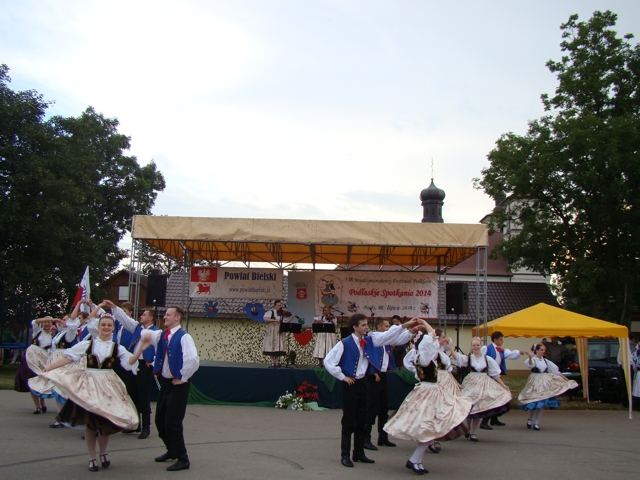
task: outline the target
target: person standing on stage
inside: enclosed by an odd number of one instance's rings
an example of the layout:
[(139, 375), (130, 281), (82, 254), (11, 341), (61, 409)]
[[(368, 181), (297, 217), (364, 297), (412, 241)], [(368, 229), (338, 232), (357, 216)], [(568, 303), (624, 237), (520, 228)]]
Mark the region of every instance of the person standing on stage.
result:
[[(319, 366), (323, 367), (323, 360), (331, 349), (334, 347), (337, 342), (336, 333), (329, 333), (321, 332), (316, 334), (315, 344), (313, 353), (313, 357), (319, 360)], [(331, 312), (331, 308), (326, 305), (323, 309), (321, 316), (314, 318), (314, 324), (330, 324), (337, 325), (337, 319)]]
[(264, 319), (267, 324), (265, 336), (263, 343), (263, 354), (269, 356), (271, 360), (271, 365), (273, 368), (280, 366), (279, 357), (286, 354), (287, 346), (287, 342), (286, 333), (280, 333), (280, 323), (284, 320), (285, 312), (282, 307), (282, 303), (279, 299), (274, 302), (273, 308), (265, 312)]
[(164, 441), (167, 452), (155, 458), (155, 462), (164, 462), (168, 460), (178, 460), (166, 469), (169, 471), (187, 470), (190, 466), (183, 434), (183, 422), (186, 410), (190, 387), (190, 379), (199, 367), (199, 360), (198, 353), (192, 338), (186, 331), (181, 328), (181, 322), (184, 317), (184, 310), (178, 306), (172, 306), (167, 309), (164, 318), (165, 331), (147, 329), (144, 333), (144, 337), (151, 336), (151, 344), (156, 348), (154, 371), (160, 382), (160, 393), (156, 408), (155, 421), (159, 436)]
[[(132, 399), (141, 418), (141, 422), (136, 430), (125, 430), (124, 433), (130, 433), (139, 432), (138, 439), (146, 439), (150, 434), (151, 409), (150, 400), (151, 391), (153, 387), (153, 363), (155, 355), (155, 346), (149, 345), (140, 356), (137, 375), (130, 375), (126, 381), (127, 390)], [(154, 331), (159, 330), (155, 325), (155, 314), (153, 310), (146, 310), (141, 314), (139, 323), (132, 319), (128, 312), (117, 306), (110, 301), (106, 301), (107, 306), (111, 308), (114, 316), (124, 327), (126, 331), (131, 337), (128, 345), (124, 345), (130, 353), (136, 353), (141, 347), (141, 340), (143, 332), (147, 330)], [(122, 337), (125, 337), (124, 331)]]
[[(507, 375), (507, 371), (506, 360), (514, 360), (525, 354), (527, 352), (520, 350), (515, 350), (503, 349), (504, 335), (500, 332), (496, 331), (491, 334), (492, 345), (482, 346), (481, 353), (494, 359), (500, 368), (500, 375)], [(490, 419), (487, 417), (483, 418), (480, 428), (487, 430), (492, 430), (491, 426), (502, 426), (506, 425), (498, 419), (500, 415), (493, 415)]]
[(380, 370), (379, 359), (374, 347), (406, 343), (411, 339), (412, 333), (402, 329), (409, 328), (417, 329), (418, 320), (414, 319), (400, 326), (395, 326), (384, 332), (373, 332), (367, 336), (368, 330), (367, 317), (363, 314), (354, 314), (349, 318), (348, 327), (352, 334), (335, 345), (325, 358), (324, 365), (327, 371), (333, 376), (342, 382), (343, 398), (343, 406), (341, 446), (341, 464), (346, 467), (354, 467), (350, 457), (351, 437), (354, 433), (354, 440), (353, 461), (374, 464), (374, 460), (367, 458), (364, 452), (364, 446), (366, 435), (367, 392), (365, 376), (371, 363), (375, 369)]
[[(371, 372), (366, 376), (367, 384), (368, 403), (366, 424), (367, 434), (363, 448), (370, 450), (379, 450), (371, 441), (371, 435), (373, 424), (377, 421), (378, 438), (377, 443), (380, 446), (384, 446), (395, 447), (396, 445), (389, 440), (388, 435), (383, 428), (389, 418), (387, 370), (395, 370), (396, 366), (390, 345), (376, 347), (376, 352), (379, 358), (380, 370)], [(389, 321), (383, 318), (377, 318), (374, 324), (375, 332), (385, 332), (389, 330), (390, 326)]]

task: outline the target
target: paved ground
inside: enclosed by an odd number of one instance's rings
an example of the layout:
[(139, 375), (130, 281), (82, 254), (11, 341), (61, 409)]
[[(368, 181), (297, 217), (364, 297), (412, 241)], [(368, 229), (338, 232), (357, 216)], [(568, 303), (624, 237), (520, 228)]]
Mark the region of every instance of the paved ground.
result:
[[(153, 428), (151, 438), (139, 440), (133, 435), (116, 434), (110, 440), (111, 468), (94, 473), (86, 471), (88, 459), (79, 430), (47, 428), (56, 414), (50, 412), (35, 416), (29, 395), (0, 390), (0, 479), (134, 478), (141, 480), (154, 478), (229, 479), (335, 478), (346, 477), (355, 479), (390, 478), (411, 478), (416, 476), (403, 466), (414, 448), (410, 442), (397, 441), (398, 447), (370, 453), (370, 457), (376, 460), (376, 465), (357, 464), (354, 468), (343, 468), (339, 462), (339, 437), (341, 411), (299, 412), (253, 407), (210, 406), (189, 406), (185, 423), (185, 435), (192, 466), (189, 471), (165, 472), (166, 464), (154, 463), (153, 458), (165, 451)], [(554, 480), (636, 478), (640, 460), (640, 441), (637, 419), (629, 420), (626, 412), (592, 411), (568, 411), (544, 412), (541, 432), (525, 429), (526, 414), (515, 410), (503, 417), (508, 425), (490, 432), (479, 430), (479, 443), (461, 439), (443, 445), (443, 452), (437, 455), (426, 452), (424, 466), (431, 471), (428, 477), (466, 480), (505, 477), (511, 479), (550, 478)]]

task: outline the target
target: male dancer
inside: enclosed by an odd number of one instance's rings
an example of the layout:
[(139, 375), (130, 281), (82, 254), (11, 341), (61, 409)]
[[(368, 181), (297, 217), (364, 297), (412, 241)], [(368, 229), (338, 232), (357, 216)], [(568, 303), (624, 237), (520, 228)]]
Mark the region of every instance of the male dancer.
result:
[(367, 392), (365, 376), (370, 363), (380, 371), (379, 358), (374, 348), (380, 346), (406, 343), (410, 340), (412, 333), (402, 328), (413, 328), (417, 330), (417, 318), (400, 326), (395, 326), (384, 332), (373, 332), (368, 336), (368, 330), (367, 317), (362, 314), (354, 314), (349, 318), (348, 327), (352, 334), (335, 345), (325, 358), (324, 363), (325, 369), (333, 376), (342, 382), (343, 398), (343, 407), (341, 449), (341, 464), (346, 467), (354, 467), (350, 457), (351, 437), (354, 433), (354, 440), (353, 461), (367, 463), (376, 463), (365, 456), (364, 447), (366, 432)]
[[(380, 372), (370, 371), (366, 378), (367, 379), (368, 403), (366, 424), (367, 434), (363, 448), (370, 450), (379, 450), (371, 441), (371, 434), (373, 425), (378, 419), (378, 438), (377, 445), (382, 446), (396, 447), (396, 445), (389, 440), (388, 435), (383, 429), (388, 419), (388, 396), (387, 369), (395, 370), (396, 366), (390, 345), (376, 347), (376, 352), (379, 358)], [(375, 332), (385, 332), (389, 330), (390, 326), (389, 321), (383, 318), (377, 318), (374, 323)]]
[[(496, 331), (491, 334), (492, 345), (482, 346), (481, 353), (494, 359), (501, 369), (501, 375), (507, 375), (507, 371), (506, 360), (515, 360), (527, 352), (520, 350), (513, 350), (503, 349), (504, 336), (502, 332)], [(492, 426), (505, 426), (505, 424), (499, 420), (499, 415), (490, 417), (490, 424), (489, 423), (489, 418), (484, 418), (481, 423), (480, 428), (487, 430), (493, 430)]]
[(160, 393), (156, 408), (155, 421), (159, 436), (164, 441), (167, 452), (155, 458), (155, 462), (164, 462), (168, 460), (178, 459), (175, 463), (168, 467), (166, 471), (176, 471), (188, 469), (190, 465), (183, 434), (183, 422), (186, 410), (190, 387), (189, 380), (199, 367), (199, 356), (192, 337), (181, 328), (181, 322), (184, 317), (184, 310), (178, 306), (168, 307), (164, 317), (165, 330), (145, 331), (144, 335), (151, 336), (152, 344), (156, 349), (154, 372), (160, 382)]
[[(141, 420), (136, 430), (123, 430), (123, 433), (129, 433), (140, 432), (138, 439), (146, 439), (150, 434), (150, 424), (151, 412), (150, 397), (153, 386), (153, 363), (155, 355), (155, 347), (151, 345), (140, 355), (137, 375), (129, 375), (126, 382), (127, 390), (135, 405)], [(145, 310), (140, 317), (140, 322), (137, 322), (130, 317), (134, 309), (126, 310), (117, 306), (110, 301), (106, 301), (107, 305), (111, 308), (115, 318), (123, 325), (126, 332), (130, 338), (128, 345), (123, 342), (123, 346), (135, 355), (141, 346), (141, 339), (143, 331), (148, 330), (155, 331), (159, 329), (154, 325), (155, 313), (151, 310)], [(120, 338), (125, 339), (125, 331)]]

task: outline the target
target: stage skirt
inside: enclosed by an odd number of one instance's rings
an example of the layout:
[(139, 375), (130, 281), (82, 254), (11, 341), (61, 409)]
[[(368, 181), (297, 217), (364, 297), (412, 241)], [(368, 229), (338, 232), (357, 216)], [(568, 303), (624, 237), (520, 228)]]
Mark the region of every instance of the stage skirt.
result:
[(451, 373), (445, 370), (439, 369), (437, 373), (437, 381), (440, 386), (449, 393), (455, 396), (462, 396), (462, 387)]
[(334, 347), (337, 342), (337, 338), (335, 333), (326, 333), (322, 332), (316, 334), (315, 343), (313, 354), (313, 357), (317, 359), (324, 359), (330, 350)]
[(463, 425), (472, 405), (470, 400), (463, 397), (456, 397), (441, 388), (435, 383), (422, 382), (416, 385), (406, 398), (394, 416), (385, 424), (384, 429), (388, 434), (401, 439), (424, 443), (436, 440), (450, 440), (466, 432)]
[(286, 346), (287, 341), (286, 337), (286, 333), (279, 333), (280, 323), (270, 322), (267, 324), (265, 338), (263, 344), (263, 353), (266, 355), (282, 355), (286, 354), (287, 347)]
[(34, 345), (30, 345), (26, 350), (17, 371), (15, 379), (15, 390), (19, 392), (31, 392), (29, 384), (29, 379), (33, 378), (40, 374), (45, 366), (50, 354), (41, 347)]
[(560, 405), (560, 402), (554, 398), (563, 393), (578, 386), (576, 382), (568, 379), (562, 375), (547, 373), (532, 373), (528, 378), (527, 382), (518, 397), (518, 405), (525, 410), (547, 407), (554, 409)]
[(462, 384), (462, 396), (468, 398), (473, 402), (473, 407), (470, 414), (470, 418), (485, 418), (506, 413), (510, 410), (510, 402), (512, 398), (511, 392), (503, 387), (484, 372), (471, 372), (465, 378)]
[[(41, 376), (37, 376), (29, 379), (28, 384), (32, 393), (37, 396), (43, 398), (50, 398), (55, 397), (60, 403), (64, 403), (66, 399), (60, 396), (54, 387), (56, 385), (51, 381)], [(60, 367), (60, 369), (67, 371), (72, 370), (83, 370), (86, 366), (86, 357), (82, 357), (81, 361)], [(57, 350), (47, 358), (46, 365), (50, 365), (65, 357), (64, 356), (64, 350)]]
[(125, 386), (113, 370), (107, 369), (66, 370), (58, 368), (40, 375), (54, 383), (54, 389), (63, 397), (68, 399), (56, 420), (74, 426), (85, 425), (106, 435), (112, 434), (124, 429), (135, 429), (139, 421), (138, 415), (134, 405), (126, 390)]

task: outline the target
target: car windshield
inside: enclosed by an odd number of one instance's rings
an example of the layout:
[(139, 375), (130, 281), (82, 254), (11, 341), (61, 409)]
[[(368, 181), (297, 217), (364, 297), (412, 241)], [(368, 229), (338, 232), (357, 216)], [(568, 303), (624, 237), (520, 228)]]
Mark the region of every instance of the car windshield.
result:
[(588, 344), (588, 360), (606, 360), (607, 356), (606, 348), (606, 344)]

